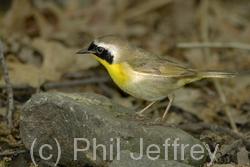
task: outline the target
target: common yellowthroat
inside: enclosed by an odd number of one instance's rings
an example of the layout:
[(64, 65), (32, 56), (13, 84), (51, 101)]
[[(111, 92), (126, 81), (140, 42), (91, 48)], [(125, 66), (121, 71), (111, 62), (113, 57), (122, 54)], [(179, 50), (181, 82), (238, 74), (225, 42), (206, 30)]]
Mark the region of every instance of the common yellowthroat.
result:
[(103, 36), (96, 39), (85, 49), (78, 51), (77, 54), (92, 54), (100, 63), (104, 65), (114, 82), (125, 92), (137, 98), (149, 101), (153, 101), (148, 106), (139, 112), (137, 112), (137, 116), (139, 116), (155, 102), (168, 97), (170, 101), (162, 117), (158, 119), (162, 123), (164, 121), (168, 111), (174, 99), (173, 91), (177, 90), (186, 84), (205, 78), (230, 78), (235, 76), (236, 72), (208, 70), (208, 71), (187, 68), (174, 62), (132, 45), (130, 43), (118, 36), (112, 35), (106, 35), (108, 36)]

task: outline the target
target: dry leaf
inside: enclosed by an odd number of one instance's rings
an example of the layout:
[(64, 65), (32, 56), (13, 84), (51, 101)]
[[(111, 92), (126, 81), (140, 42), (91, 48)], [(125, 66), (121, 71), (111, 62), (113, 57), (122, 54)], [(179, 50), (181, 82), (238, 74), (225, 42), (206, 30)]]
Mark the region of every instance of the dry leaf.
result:
[(187, 0), (189, 1), (183, 0), (175, 0), (174, 2), (173, 0), (174, 14), (174, 19), (175, 27), (181, 32), (187, 30), (187, 28), (191, 26), (192, 24), (195, 6), (195, 1), (193, 0)]
[(245, 147), (241, 147), (243, 148), (240, 148), (238, 153), (237, 154), (237, 159), (238, 165), (246, 165), (250, 163), (250, 160), (248, 156), (248, 152)]
[(208, 121), (215, 116), (216, 116), (216, 114), (215, 112), (211, 112), (210, 109), (203, 105), (199, 105), (198, 102), (204, 96), (201, 91), (202, 90), (190, 88), (182, 88), (174, 92), (175, 94), (175, 99), (173, 103), (173, 105), (180, 108), (185, 111), (197, 116), (200, 119), (207, 122)]
[(1, 116), (5, 117), (6, 115), (7, 110), (5, 106), (4, 108), (0, 108), (0, 116)]
[[(33, 87), (37, 87), (43, 83), (45, 81), (58, 81), (60, 78), (60, 74), (54, 71), (50, 71), (46, 69), (44, 69), (44, 70), (31, 64), (23, 64), (19, 62), (15, 61), (10, 61), (9, 63), (7, 58), (7, 67), (9, 71), (9, 77), (12, 84), (18, 85), (23, 84), (27, 84)], [(0, 81), (1, 84), (5, 84), (4, 78), (3, 75)]]
[(232, 84), (233, 86), (234, 84), (234, 91), (237, 92), (241, 90), (243, 90), (247, 87), (250, 86), (250, 75), (246, 75), (242, 76), (236, 76), (236, 78), (230, 80)]
[(32, 11), (32, 7), (28, 0), (14, 0), (12, 3), (11, 8), (7, 13), (1, 23), (2, 23), (1, 30), (2, 31), (6, 34), (5, 35), (10, 33), (10, 34), (14, 32), (16, 33), (17, 32), (24, 29), (25, 24), (24, 20), (29, 16), (31, 15)]
[(215, 53), (210, 55), (209, 60), (207, 63), (205, 60), (205, 55), (201, 48), (193, 48), (186, 51), (185, 50), (184, 57), (189, 60), (188, 61), (192, 63), (192, 68), (197, 68), (202, 70), (206, 70), (210, 69), (211, 70), (215, 68), (216, 69), (218, 65), (218, 55)]
[(33, 41), (32, 46), (41, 53), (44, 57), (42, 68), (44, 70), (60, 72), (62, 74), (66, 72), (74, 72), (98, 66), (100, 64), (93, 57), (86, 55), (78, 55), (75, 53), (81, 49), (77, 48), (69, 48), (58, 42), (53, 41), (49, 41), (41, 38), (37, 38)]

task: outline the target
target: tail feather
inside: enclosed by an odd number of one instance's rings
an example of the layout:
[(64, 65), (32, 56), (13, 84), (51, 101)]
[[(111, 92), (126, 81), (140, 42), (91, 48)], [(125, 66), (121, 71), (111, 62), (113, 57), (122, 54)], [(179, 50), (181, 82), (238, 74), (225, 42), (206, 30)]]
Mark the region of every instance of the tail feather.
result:
[(197, 75), (202, 77), (203, 78), (231, 78), (236, 76), (237, 74), (237, 72), (222, 70), (221, 71), (219, 70), (207, 70), (203, 71), (197, 71)]

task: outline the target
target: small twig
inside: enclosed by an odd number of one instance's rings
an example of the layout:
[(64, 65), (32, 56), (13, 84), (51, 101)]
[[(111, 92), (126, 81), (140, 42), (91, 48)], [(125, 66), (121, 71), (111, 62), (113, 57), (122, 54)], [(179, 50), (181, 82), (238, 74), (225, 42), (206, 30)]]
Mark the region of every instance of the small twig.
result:
[(226, 114), (229, 120), (231, 127), (234, 131), (234, 132), (238, 133), (238, 130), (234, 120), (233, 121), (233, 117), (232, 117), (230, 109), (227, 103), (227, 100), (223, 91), (221, 85), (218, 81), (217, 79), (213, 79), (213, 82), (220, 97), (221, 102), (225, 105), (225, 108)]
[[(208, 36), (209, 36), (208, 18), (208, 12), (209, 4), (209, 0), (203, 0), (201, 3), (201, 18), (202, 18), (200, 22), (200, 26), (201, 40), (204, 42), (208, 42), (209, 40)], [(210, 54), (210, 49), (208, 48), (204, 48), (205, 58), (205, 62), (208, 63)]]
[[(201, 21), (201, 35), (202, 41), (206, 43), (209, 42), (209, 38), (208, 37), (209, 33), (208, 20), (208, 16), (209, 0), (204, 0), (201, 5), (202, 15), (203, 15)], [(232, 128), (235, 132), (238, 132), (237, 127), (231, 115), (231, 113), (228, 106), (227, 105), (227, 101), (223, 91), (222, 90), (220, 83), (215, 79), (213, 79), (213, 82), (216, 88), (222, 102), (226, 106), (225, 111), (226, 109), (226, 113), (230, 122), (230, 124)], [(204, 50), (206, 59), (206, 63), (208, 62), (210, 54), (210, 48), (205, 47)]]
[(0, 156), (4, 156), (15, 155), (27, 152), (26, 150), (18, 150), (16, 151), (8, 152), (4, 152), (0, 153)]
[(108, 77), (99, 77), (97, 78), (91, 78), (83, 80), (78, 80), (68, 81), (49, 83), (45, 83), (43, 86), (43, 87), (45, 90), (59, 87), (65, 87), (74, 86), (86, 84), (97, 83), (101, 83), (110, 81), (110, 78)]
[[(31, 87), (29, 85), (25, 84), (21, 84), (19, 85), (12, 85), (12, 89), (31, 89)], [(0, 83), (0, 89), (2, 89), (6, 88), (6, 85), (1, 85)]]
[(176, 46), (176, 47), (181, 48), (195, 48), (200, 47), (217, 48), (228, 48), (243, 49), (250, 50), (250, 46), (249, 44), (239, 43), (232, 42), (228, 43), (218, 42), (194, 42), (192, 43), (178, 43)]
[(41, 78), (39, 78), (38, 85), (36, 89), (36, 93), (39, 93), (43, 82)]
[(234, 149), (241, 145), (242, 145), (242, 140), (237, 140), (232, 143), (233, 144), (228, 145), (217, 152), (215, 156), (217, 160), (218, 159), (222, 157)]
[(1, 40), (0, 41), (0, 57), (1, 63), (4, 73), (4, 74), (6, 85), (8, 95), (8, 99), (7, 116), (8, 124), (9, 128), (12, 128), (13, 126), (12, 118), (12, 114), (14, 109), (13, 94), (12, 84), (11, 83), (8, 76), (8, 71), (5, 61), (3, 50), (3, 46)]
[(146, 13), (153, 10), (168, 4), (172, 2), (174, 0), (159, 0), (153, 1), (147, 0), (149, 1), (143, 1), (145, 2), (141, 4), (138, 6), (134, 6), (136, 7), (132, 8), (126, 12), (125, 13), (121, 18), (121, 19), (125, 19), (127, 20), (132, 19), (145, 14)]
[(237, 139), (241, 139), (243, 143), (246, 147), (250, 147), (250, 141), (248, 140), (244, 137), (227, 128), (220, 126), (207, 123), (198, 123), (196, 124), (187, 124), (179, 125), (178, 127), (183, 130), (186, 131), (188, 131), (196, 133), (200, 131), (204, 131), (206, 129), (210, 129), (216, 132), (217, 133), (221, 133), (226, 134)]

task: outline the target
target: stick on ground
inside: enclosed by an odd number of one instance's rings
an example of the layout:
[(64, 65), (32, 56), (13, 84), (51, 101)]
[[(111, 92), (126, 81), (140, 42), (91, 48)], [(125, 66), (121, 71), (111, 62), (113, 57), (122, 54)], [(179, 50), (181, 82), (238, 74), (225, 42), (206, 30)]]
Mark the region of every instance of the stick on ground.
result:
[(0, 57), (2, 68), (3, 68), (4, 76), (6, 84), (7, 91), (8, 97), (7, 115), (8, 124), (9, 128), (12, 128), (13, 126), (12, 118), (12, 114), (14, 109), (13, 94), (12, 84), (11, 83), (8, 76), (8, 70), (6, 66), (3, 50), (3, 46), (1, 40), (0, 41)]

